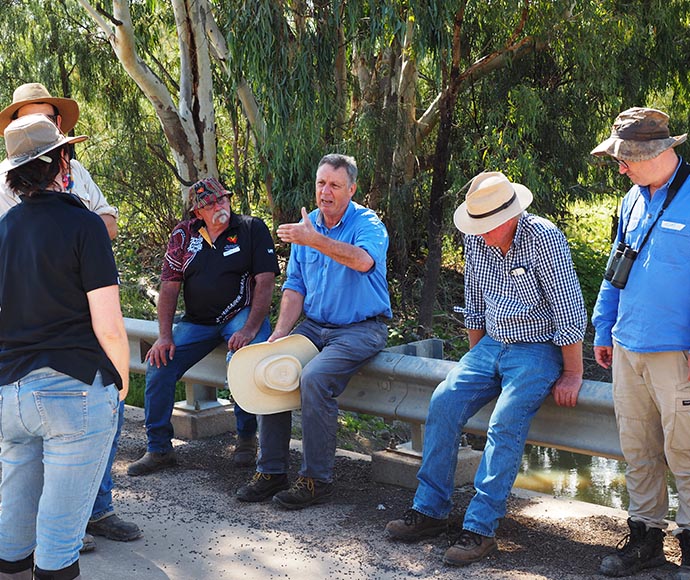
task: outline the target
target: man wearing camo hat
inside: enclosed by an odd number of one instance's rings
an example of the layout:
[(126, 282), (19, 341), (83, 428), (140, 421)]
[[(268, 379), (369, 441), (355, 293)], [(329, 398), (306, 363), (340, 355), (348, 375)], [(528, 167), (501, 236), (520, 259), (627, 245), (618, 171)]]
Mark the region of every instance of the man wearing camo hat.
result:
[(631, 575), (643, 569), (666, 564), (663, 548), (669, 503), (666, 480), (667, 465), (675, 477), (679, 503), (674, 534), (680, 542), (683, 562), (674, 579), (690, 580), (690, 363), (688, 357), (690, 342), (690, 183), (687, 178), (690, 168), (678, 155), (675, 148), (686, 140), (687, 134), (670, 136), (667, 114), (655, 109), (635, 107), (622, 112), (616, 119), (610, 136), (591, 152), (597, 156), (608, 156), (617, 162), (619, 173), (628, 177), (634, 184), (623, 199), (616, 238), (592, 318), (595, 329), (594, 353), (597, 361), (604, 368), (612, 367), (614, 403), (621, 445), (626, 462), (626, 483), (629, 495), (628, 519), (629, 535), (621, 547), (602, 560), (601, 574), (615, 577)]

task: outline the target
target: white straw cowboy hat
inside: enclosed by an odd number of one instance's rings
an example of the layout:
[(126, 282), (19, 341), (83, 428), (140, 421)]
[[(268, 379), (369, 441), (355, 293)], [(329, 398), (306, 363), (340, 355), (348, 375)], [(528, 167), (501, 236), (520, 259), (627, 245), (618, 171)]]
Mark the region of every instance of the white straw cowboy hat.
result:
[(303, 367), (319, 352), (316, 346), (303, 335), (293, 334), (274, 341), (248, 345), (240, 349), (233, 354), (228, 365), (227, 374), (228, 384), (233, 398), (241, 408), (251, 413), (263, 415), (298, 409), (301, 405), (299, 381)]
[(499, 172), (483, 172), (476, 176), (472, 181), (465, 200), (457, 209), (454, 214), (454, 223), (459, 230), (464, 233), (477, 235), (486, 233), (503, 224), (512, 218), (519, 215), (529, 206), (533, 199), (533, 194), (528, 188), (520, 184), (510, 182), (505, 175)]
[(673, 148), (686, 141), (687, 134), (671, 137), (668, 125), (669, 118), (667, 114), (655, 109), (639, 107), (634, 107), (621, 112), (614, 122), (610, 136), (591, 151), (591, 155), (600, 156), (608, 155), (621, 160), (637, 162), (652, 159), (668, 149)]
[(77, 102), (72, 99), (66, 98), (52, 97), (44, 85), (37, 83), (28, 83), (20, 86), (14, 91), (12, 104), (0, 112), (0, 131), (4, 131), (11, 121), (16, 112), (25, 105), (32, 104), (49, 104), (56, 108), (61, 118), (61, 130), (66, 134), (75, 127), (79, 117), (79, 107)]
[(29, 114), (14, 120), (6, 127), (4, 134), (7, 157), (0, 165), (0, 175), (32, 161), (57, 148), (68, 143), (76, 143), (88, 139), (85, 135), (70, 137), (63, 135), (53, 122), (46, 116), (42, 114)]

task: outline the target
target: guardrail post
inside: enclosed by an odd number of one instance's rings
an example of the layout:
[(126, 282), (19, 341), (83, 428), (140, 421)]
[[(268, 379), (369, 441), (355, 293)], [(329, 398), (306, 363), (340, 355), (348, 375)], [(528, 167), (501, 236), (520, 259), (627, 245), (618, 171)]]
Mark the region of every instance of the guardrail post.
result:
[(175, 436), (186, 439), (198, 439), (236, 430), (236, 423), (232, 404), (227, 399), (217, 399), (217, 388), (189, 381), (185, 381), (186, 400), (175, 403), (171, 420), (175, 432)]

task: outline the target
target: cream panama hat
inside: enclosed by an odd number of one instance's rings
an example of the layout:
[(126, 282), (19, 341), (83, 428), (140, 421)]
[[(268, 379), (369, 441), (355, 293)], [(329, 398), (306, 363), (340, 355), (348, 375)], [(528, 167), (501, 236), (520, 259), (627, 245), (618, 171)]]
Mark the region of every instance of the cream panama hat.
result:
[(462, 233), (479, 235), (486, 233), (519, 215), (529, 206), (533, 199), (533, 194), (526, 186), (516, 183), (511, 183), (506, 176), (499, 172), (483, 172), (473, 178), (465, 200), (457, 209), (454, 214), (454, 224)]
[(319, 352), (316, 346), (304, 335), (294, 334), (274, 341), (247, 345), (233, 354), (228, 365), (227, 374), (228, 383), (233, 399), (246, 411), (255, 414), (264, 415), (299, 409), (301, 405), (299, 382), (303, 367)]

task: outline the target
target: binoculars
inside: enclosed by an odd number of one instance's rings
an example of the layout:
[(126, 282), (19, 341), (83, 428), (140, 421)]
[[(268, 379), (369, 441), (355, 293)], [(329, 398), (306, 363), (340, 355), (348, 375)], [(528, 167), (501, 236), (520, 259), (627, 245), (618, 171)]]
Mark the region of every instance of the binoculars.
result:
[(603, 277), (612, 284), (615, 288), (622, 289), (626, 286), (631, 268), (638, 254), (639, 253), (623, 242), (619, 242), (614, 253), (610, 257)]

